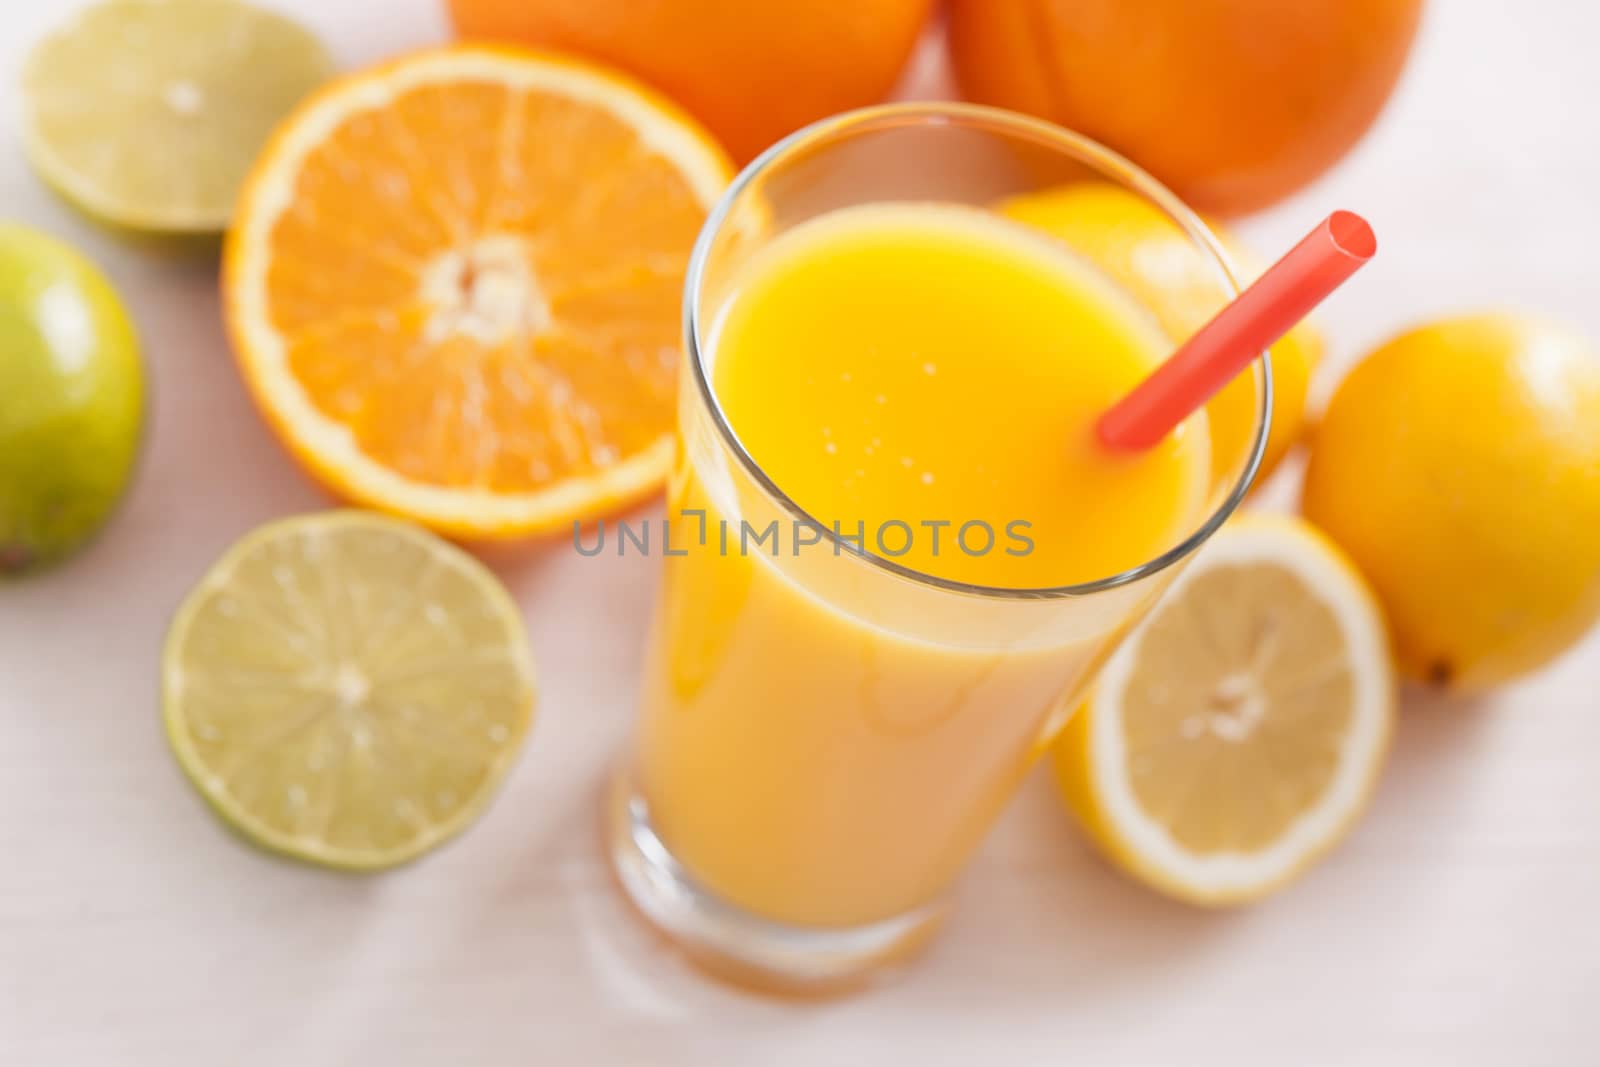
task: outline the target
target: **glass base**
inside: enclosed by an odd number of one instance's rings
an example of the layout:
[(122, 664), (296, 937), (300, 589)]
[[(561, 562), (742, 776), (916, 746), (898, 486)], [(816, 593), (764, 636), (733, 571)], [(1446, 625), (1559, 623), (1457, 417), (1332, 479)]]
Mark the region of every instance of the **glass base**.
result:
[(776, 992), (809, 995), (842, 992), (887, 975), (926, 943), (944, 915), (943, 901), (888, 920), (847, 928), (824, 928), (790, 925), (758, 917), (724, 900), (696, 881), (670, 853), (651, 825), (648, 806), (626, 770), (613, 779), (606, 811), (606, 842), (609, 859), (622, 890), (644, 918), (681, 948), (698, 964), (720, 978)]

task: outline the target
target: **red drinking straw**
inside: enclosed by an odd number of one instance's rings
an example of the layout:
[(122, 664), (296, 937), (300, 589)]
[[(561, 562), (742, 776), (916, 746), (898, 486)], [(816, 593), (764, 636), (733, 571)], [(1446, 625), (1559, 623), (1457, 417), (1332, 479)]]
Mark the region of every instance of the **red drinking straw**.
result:
[(1126, 451), (1142, 450), (1156, 444), (1300, 321), (1376, 253), (1376, 239), (1368, 222), (1350, 211), (1335, 211), (1180, 347), (1148, 377), (1099, 419), (1097, 429), (1101, 442), (1111, 449)]

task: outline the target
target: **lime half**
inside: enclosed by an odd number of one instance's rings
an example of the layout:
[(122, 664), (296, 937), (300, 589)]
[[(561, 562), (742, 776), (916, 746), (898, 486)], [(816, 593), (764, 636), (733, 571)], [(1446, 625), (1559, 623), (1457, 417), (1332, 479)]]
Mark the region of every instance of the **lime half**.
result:
[(137, 229), (170, 232), (213, 232), (226, 227), (241, 183), (272, 129), (301, 98), (330, 75), (334, 66), (320, 43), (306, 30), (286, 18), (231, 0), (111, 0), (91, 7), (39, 43), (27, 58), (22, 79), (22, 130), (26, 151), (41, 176), (74, 204), (107, 221)]
[(250, 534), (223, 555), (182, 605), (168, 634), (163, 663), (164, 712), (169, 739), (184, 771), (225, 821), (257, 844), (315, 863), (350, 869), (378, 869), (411, 859), (459, 832), (481, 812), (509, 767), (529, 727), (535, 695), (534, 671), (519, 611), (492, 573), (465, 552), (412, 525), (364, 512), (340, 511), (279, 520)]

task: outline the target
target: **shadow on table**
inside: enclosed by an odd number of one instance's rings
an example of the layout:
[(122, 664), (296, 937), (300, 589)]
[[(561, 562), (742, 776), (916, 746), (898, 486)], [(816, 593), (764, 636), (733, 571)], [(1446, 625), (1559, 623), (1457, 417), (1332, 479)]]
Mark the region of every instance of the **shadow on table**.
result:
[[(1342, 924), (1366, 921), (1408, 891), (1430, 893), (1423, 840), (1448, 842), (1452, 821), (1479, 796), (1478, 769), (1493, 732), (1495, 696), (1463, 697), (1407, 688), (1389, 761), (1369, 809), (1349, 838), (1296, 882), (1255, 905), (1207, 909), (1170, 900), (1129, 879), (1098, 854), (1062, 807), (1047, 773), (1036, 773), (1010, 809), (967, 878), (946, 936), (932, 947), (925, 971), (971, 970), (975, 996), (983, 978), (1010, 987), (1044, 985), (1056, 991), (1065, 1007), (1078, 995), (1083, 1007), (1147, 987), (1153, 991), (1172, 985), (1176, 973), (1208, 971), (1205, 956), (1230, 952), (1242, 942), (1269, 947), (1280, 938), (1315, 926), (1336, 937)], [(1286, 957), (1281, 963), (1286, 977), (1309, 975), (1315, 964)], [(1418, 864), (1418, 878), (1404, 873)], [(914, 971), (909, 982), (925, 981)], [(928, 981), (952, 984), (945, 976)]]
[[(1426, 909), (1437, 887), (1427, 876), (1427, 849), (1480, 791), (1476, 768), (1494, 720), (1487, 701), (1464, 701), (1419, 692), (1408, 697), (1392, 761), (1369, 814), (1349, 840), (1297, 884), (1248, 909), (1201, 909), (1169, 900), (1129, 880), (1095, 853), (1064, 812), (1047, 775), (1035, 774), (1001, 821), (960, 888), (951, 921), (926, 955), (880, 986), (832, 1001), (787, 1001), (746, 993), (711, 980), (644, 927), (612, 885), (602, 854), (599, 820), (604, 783), (632, 719), (578, 722), (583, 696), (575, 689), (544, 710), (553, 718), (525, 770), (534, 787), (501, 800), (524, 807), (520, 819), (495, 820), (504, 836), (475, 908), (457, 915), (427, 969), (487, 983), (489, 975), (521, 993), (507, 1005), (540, 997), (562, 1010), (653, 1027), (696, 1020), (728, 1028), (785, 1029), (869, 1016), (933, 1018), (945, 1009), (966, 1020), (1027, 1018), (1044, 1007), (1096, 1027), (1127, 1025), (1154, 1005), (1192, 1002), (1198, 985), (1243, 981), (1230, 961), (1249, 956), (1258, 982), (1265, 970), (1290, 985), (1315, 979), (1318, 964), (1303, 951), (1377, 915)], [(544, 600), (546, 583), (578, 579), (567, 567), (528, 572), (524, 596)], [(1405, 809), (1407, 819), (1385, 817), (1390, 808)]]

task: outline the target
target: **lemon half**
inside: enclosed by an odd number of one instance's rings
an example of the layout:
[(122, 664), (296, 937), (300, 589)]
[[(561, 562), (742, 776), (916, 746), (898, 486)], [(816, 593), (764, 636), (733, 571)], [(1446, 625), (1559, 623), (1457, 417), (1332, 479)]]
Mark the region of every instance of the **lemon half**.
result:
[(1395, 712), (1396, 689), (1383, 623), (1374, 597), (1339, 550), (1304, 522), (1289, 518), (1245, 517), (1218, 533), (1103, 669), (1093, 696), (1070, 722), (1056, 748), (1057, 777), (1071, 809), (1106, 856), (1137, 879), (1180, 899), (1208, 905), (1256, 899), (1296, 876), (1341, 838), (1356, 820), (1383, 765)]

